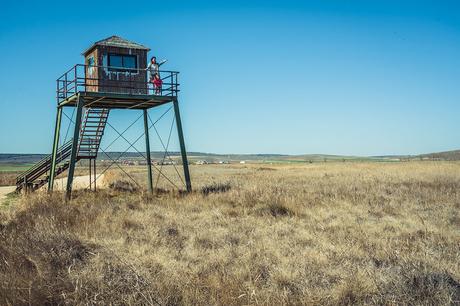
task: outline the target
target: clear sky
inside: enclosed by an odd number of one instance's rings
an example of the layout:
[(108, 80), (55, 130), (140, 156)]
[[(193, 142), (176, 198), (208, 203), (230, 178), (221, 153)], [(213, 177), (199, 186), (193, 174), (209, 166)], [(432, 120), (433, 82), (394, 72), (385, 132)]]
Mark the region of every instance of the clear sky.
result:
[[(181, 87), (180, 104), (187, 147), (189, 151), (224, 153), (283, 153), (292, 154), (315, 153), (360, 155), (413, 154), (460, 149), (460, 1), (352, 1), (334, 0), (300, 1), (197, 1), (55, 1), (3, 1), (0, 5), (0, 48), (2, 72), (0, 76), (0, 153), (46, 153), (51, 151), (55, 114), (55, 79), (76, 63), (83, 63), (81, 52), (93, 42), (116, 34), (150, 47), (156, 56), (170, 60), (164, 68), (181, 71)], [(139, 115), (134, 111), (111, 113), (112, 123), (122, 130)], [(141, 124), (127, 134), (133, 139), (142, 132)], [(120, 140), (111, 149), (124, 150), (127, 144)], [(158, 116), (162, 110), (153, 110), (152, 117)], [(109, 130), (105, 142), (114, 134)], [(161, 148), (156, 141), (152, 150)], [(177, 149), (177, 140), (171, 145)]]

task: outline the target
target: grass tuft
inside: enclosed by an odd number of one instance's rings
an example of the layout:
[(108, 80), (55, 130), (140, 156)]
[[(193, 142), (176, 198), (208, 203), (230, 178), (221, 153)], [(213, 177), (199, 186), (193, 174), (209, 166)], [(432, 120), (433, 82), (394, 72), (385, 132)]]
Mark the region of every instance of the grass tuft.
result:
[(119, 192), (128, 192), (132, 193), (138, 191), (138, 186), (133, 183), (133, 182), (122, 180), (118, 180), (109, 184), (109, 188)]
[(231, 184), (227, 182), (225, 183), (213, 183), (209, 185), (203, 186), (201, 189), (201, 193), (204, 195), (208, 195), (211, 193), (221, 193), (229, 191), (231, 188)]

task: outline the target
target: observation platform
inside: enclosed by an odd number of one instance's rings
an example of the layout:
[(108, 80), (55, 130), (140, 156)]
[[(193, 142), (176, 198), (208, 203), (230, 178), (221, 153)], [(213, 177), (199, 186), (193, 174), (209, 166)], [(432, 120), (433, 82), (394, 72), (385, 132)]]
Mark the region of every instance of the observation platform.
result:
[(171, 102), (177, 101), (177, 96), (179, 91), (178, 72), (174, 71), (159, 71), (160, 78), (162, 82), (161, 88), (155, 88), (153, 83), (148, 80), (147, 71), (142, 69), (116, 68), (112, 67), (77, 64), (62, 75), (57, 81), (57, 103), (58, 107), (76, 107), (78, 104), (78, 96), (82, 98), (83, 107), (111, 109), (136, 109), (138, 110), (147, 109), (165, 104)]
[(177, 100), (177, 96), (160, 96), (154, 95), (132, 94), (97, 92), (80, 91), (61, 101), (57, 106), (62, 107), (68, 106), (71, 107), (76, 107), (78, 102), (78, 95), (84, 98), (83, 107), (111, 109), (147, 109), (165, 104)]

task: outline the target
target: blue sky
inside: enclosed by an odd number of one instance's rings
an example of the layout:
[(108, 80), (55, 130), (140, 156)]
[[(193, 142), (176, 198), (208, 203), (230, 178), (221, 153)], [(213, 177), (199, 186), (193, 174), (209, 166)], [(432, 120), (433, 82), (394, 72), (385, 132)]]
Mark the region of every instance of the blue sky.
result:
[[(181, 71), (181, 109), (187, 150), (220, 153), (283, 153), (292, 154), (317, 153), (359, 155), (411, 154), (460, 149), (460, 5), (457, 1), (206, 1), (145, 1), (75, 2), (21, 1), (2, 3), (0, 11), (0, 46), (2, 70), (0, 77), (0, 153), (50, 153), (55, 116), (55, 79), (76, 63), (83, 63), (81, 52), (93, 42), (114, 34), (149, 46), (158, 57), (170, 59), (165, 69)], [(139, 115), (136, 111), (111, 113), (110, 121), (121, 130)], [(142, 125), (136, 125), (127, 135), (133, 139), (142, 132)], [(170, 117), (159, 128), (166, 138)], [(111, 149), (123, 150), (128, 146), (120, 140)], [(114, 135), (109, 128), (104, 141), (108, 144)], [(152, 136), (153, 150), (162, 147)], [(152, 110), (152, 117), (159, 116), (163, 110)], [(177, 141), (172, 141), (172, 149), (178, 149)]]

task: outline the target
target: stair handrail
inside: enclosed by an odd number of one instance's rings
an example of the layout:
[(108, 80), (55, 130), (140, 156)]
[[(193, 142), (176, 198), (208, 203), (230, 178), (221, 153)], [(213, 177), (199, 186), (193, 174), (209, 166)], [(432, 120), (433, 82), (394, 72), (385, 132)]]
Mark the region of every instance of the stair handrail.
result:
[[(52, 158), (52, 154), (46, 156), (39, 161), (33, 166), (27, 170), (18, 175), (16, 179), (17, 183), (21, 182), (26, 176), (34, 172), (34, 171), (39, 169), (48, 163), (48, 161)], [(71, 149), (72, 139), (66, 143), (59, 148), (57, 154), (57, 155), (61, 154), (65, 151), (69, 150), (70, 147)]]

